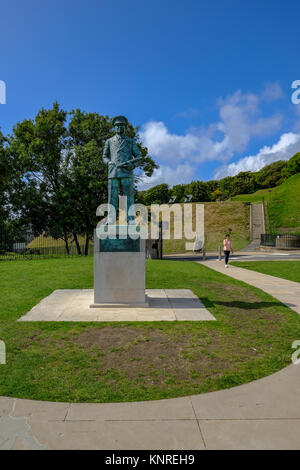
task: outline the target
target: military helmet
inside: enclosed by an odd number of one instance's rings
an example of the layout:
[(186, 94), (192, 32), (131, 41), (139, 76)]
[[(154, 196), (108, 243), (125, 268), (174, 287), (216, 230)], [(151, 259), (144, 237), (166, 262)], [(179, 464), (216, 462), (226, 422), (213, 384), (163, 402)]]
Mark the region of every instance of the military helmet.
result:
[(126, 117), (120, 115), (115, 117), (114, 117), (112, 121), (112, 125), (114, 126), (118, 123), (123, 123), (121, 124), (127, 125), (128, 123), (128, 121)]

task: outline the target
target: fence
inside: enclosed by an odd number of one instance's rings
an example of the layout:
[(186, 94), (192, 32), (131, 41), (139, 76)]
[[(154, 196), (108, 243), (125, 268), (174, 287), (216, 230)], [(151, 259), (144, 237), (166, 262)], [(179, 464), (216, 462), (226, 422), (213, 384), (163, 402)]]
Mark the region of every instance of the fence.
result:
[[(0, 231), (0, 260), (28, 259), (37, 258), (44, 258), (68, 256), (74, 256), (79, 254), (76, 246), (75, 241), (71, 236), (68, 241), (68, 251), (64, 240), (48, 237), (43, 234), (35, 236), (29, 231), (25, 232), (21, 235), (17, 236), (12, 234), (8, 231)], [(81, 253), (84, 253), (84, 240), (80, 238), (80, 244)], [(89, 254), (93, 254), (93, 247), (90, 241)]]
[[(66, 247), (65, 241), (61, 239), (55, 239), (50, 236), (46, 236), (42, 234), (38, 236), (34, 236), (30, 231), (25, 232), (20, 236), (13, 235), (8, 231), (1, 230), (0, 233), (0, 261), (7, 260), (45, 258), (72, 256), (78, 256), (79, 254), (74, 238), (70, 237), (68, 241), (68, 251)], [(162, 246), (161, 239), (157, 240), (152, 240), (148, 239), (146, 245), (146, 256), (150, 258), (155, 258), (162, 257)], [(78, 237), (81, 255), (85, 253), (85, 241), (83, 237)], [(93, 256), (94, 248), (93, 241), (90, 241), (88, 254)]]
[(275, 247), (279, 249), (300, 249), (300, 235), (298, 234), (293, 234), (286, 233), (282, 234), (261, 234), (261, 245), (264, 246)]

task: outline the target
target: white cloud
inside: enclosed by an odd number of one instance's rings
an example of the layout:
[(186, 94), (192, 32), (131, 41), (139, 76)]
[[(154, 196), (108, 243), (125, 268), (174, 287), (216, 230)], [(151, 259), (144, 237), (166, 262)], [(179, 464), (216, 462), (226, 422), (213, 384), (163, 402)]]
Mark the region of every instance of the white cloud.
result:
[(194, 174), (194, 168), (190, 164), (186, 163), (185, 164), (179, 165), (173, 168), (169, 166), (163, 165), (156, 169), (151, 177), (145, 177), (140, 181), (139, 185), (139, 190), (146, 189), (159, 184), (166, 183), (170, 186), (174, 185), (179, 184), (189, 183), (193, 178)]
[[(282, 91), (278, 83), (267, 83), (263, 92), (259, 95), (251, 93), (243, 93), (239, 90), (225, 98), (220, 98), (217, 103), (219, 115), (219, 120), (206, 127), (192, 128), (183, 134), (171, 133), (163, 121), (148, 121), (141, 129), (140, 136), (143, 143), (148, 149), (150, 155), (158, 161), (160, 168), (156, 170), (151, 178), (144, 179), (140, 186), (148, 187), (165, 182), (171, 185), (191, 181), (197, 170), (197, 165), (207, 161), (216, 161), (223, 162), (223, 166), (216, 170), (215, 177), (219, 178), (247, 170), (256, 171), (265, 165), (279, 159), (287, 159), (291, 157), (295, 147), (299, 152), (299, 142), (298, 127), (292, 132), (282, 135), (278, 143), (270, 147), (264, 147), (255, 155), (242, 158), (238, 162), (224, 165), (231, 159), (239, 153), (245, 152), (252, 138), (260, 136), (266, 137), (278, 132), (282, 126), (282, 117), (280, 113), (264, 116), (260, 107), (260, 102), (275, 100), (282, 97)], [(196, 110), (186, 110), (187, 114)], [(186, 113), (178, 113), (184, 117)]]
[(249, 156), (242, 158), (236, 162), (231, 163), (228, 165), (224, 165), (214, 171), (214, 176), (217, 180), (229, 176), (233, 176), (243, 171), (256, 171), (273, 162), (280, 160), (287, 160), (293, 156), (296, 153), (300, 151), (300, 134), (290, 132), (282, 134), (282, 135), (277, 143), (270, 147), (265, 145), (256, 155)]
[(228, 138), (228, 147), (232, 152), (241, 152), (246, 149), (251, 137), (262, 135), (269, 135), (279, 130), (281, 126), (281, 114), (276, 114), (268, 118), (259, 117), (260, 112), (259, 105), (259, 98), (253, 94), (242, 94), (241, 91), (238, 91), (224, 100), (219, 100), (220, 109), (219, 111), (221, 119), (219, 126)]
[(262, 99), (266, 100), (267, 101), (274, 101), (283, 98), (284, 94), (280, 85), (278, 82), (270, 82), (266, 83), (265, 87), (262, 93)]
[(150, 154), (163, 160), (168, 161), (180, 160), (191, 157), (193, 155), (198, 152), (199, 146), (199, 137), (190, 133), (182, 135), (171, 134), (163, 122), (150, 121), (143, 126), (140, 135), (143, 142), (148, 149)]
[(194, 165), (208, 160), (227, 161), (237, 152), (241, 152), (245, 150), (252, 136), (269, 135), (279, 130), (281, 126), (281, 114), (276, 114), (266, 118), (260, 116), (259, 99), (255, 94), (243, 94), (239, 90), (236, 93), (218, 101), (220, 120), (205, 128), (194, 128), (181, 135), (170, 133), (164, 122), (150, 121), (142, 127), (140, 134), (142, 140), (152, 156), (162, 162), (183, 163), (188, 161)]

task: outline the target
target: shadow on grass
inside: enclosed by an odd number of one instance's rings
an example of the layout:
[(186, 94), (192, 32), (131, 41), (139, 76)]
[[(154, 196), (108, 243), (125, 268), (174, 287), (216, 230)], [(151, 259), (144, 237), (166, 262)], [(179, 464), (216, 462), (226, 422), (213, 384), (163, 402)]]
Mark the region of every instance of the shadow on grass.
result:
[(229, 308), (237, 308), (246, 310), (257, 309), (267, 308), (274, 307), (281, 307), (282, 305), (280, 302), (266, 301), (249, 302), (241, 301), (213, 301), (205, 297), (202, 297), (201, 300), (207, 308), (212, 307), (216, 305), (222, 305)]

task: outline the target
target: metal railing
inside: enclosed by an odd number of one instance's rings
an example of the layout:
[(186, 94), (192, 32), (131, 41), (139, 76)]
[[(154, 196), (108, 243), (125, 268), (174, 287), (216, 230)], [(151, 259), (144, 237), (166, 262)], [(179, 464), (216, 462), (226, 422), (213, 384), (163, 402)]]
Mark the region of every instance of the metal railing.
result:
[[(85, 241), (82, 237), (78, 237), (79, 251), (73, 236), (68, 239), (68, 247), (63, 239), (55, 239), (50, 236), (43, 234), (35, 236), (30, 231), (26, 231), (20, 235), (16, 236), (5, 230), (0, 230), (0, 261), (8, 260), (48, 258), (75, 256), (84, 255), (85, 251)], [(158, 240), (146, 239), (146, 255), (150, 258), (162, 258), (162, 232)], [(92, 240), (90, 240), (88, 254), (93, 256), (94, 252), (94, 245)]]
[(300, 234), (288, 233), (275, 234), (273, 233), (271, 234), (261, 234), (261, 243), (260, 243), (262, 246), (273, 247), (284, 249), (300, 249)]
[[(37, 258), (45, 258), (69, 256), (73, 256), (78, 255), (78, 250), (74, 240), (71, 236), (68, 241), (68, 250), (63, 239), (56, 239), (43, 235), (35, 236), (30, 232), (26, 232), (20, 236), (13, 235), (7, 231), (3, 230), (0, 233), (0, 260), (30, 259)], [(80, 245), (81, 253), (84, 253), (84, 241)], [(89, 254), (92, 254), (93, 248), (91, 245), (89, 249)]]

